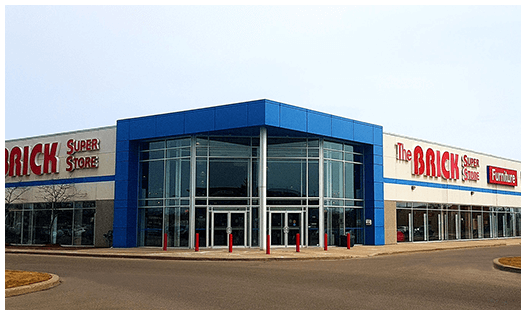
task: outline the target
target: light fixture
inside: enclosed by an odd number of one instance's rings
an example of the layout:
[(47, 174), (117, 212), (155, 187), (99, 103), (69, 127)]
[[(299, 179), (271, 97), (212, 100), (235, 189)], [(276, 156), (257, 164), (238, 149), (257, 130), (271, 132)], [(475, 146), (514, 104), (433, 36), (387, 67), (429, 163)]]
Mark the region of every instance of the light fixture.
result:
[(471, 191), (470, 194), (473, 195), (474, 195), (474, 191)]
[(412, 185), (411, 188), (411, 190), (415, 190), (416, 188), (416, 186)]

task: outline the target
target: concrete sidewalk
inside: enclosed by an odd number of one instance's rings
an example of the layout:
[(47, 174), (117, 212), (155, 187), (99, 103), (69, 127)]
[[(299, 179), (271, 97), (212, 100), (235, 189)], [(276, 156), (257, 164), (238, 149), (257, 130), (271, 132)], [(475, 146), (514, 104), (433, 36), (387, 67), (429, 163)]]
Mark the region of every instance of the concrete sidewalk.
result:
[(55, 249), (51, 250), (43, 249), (19, 249), (11, 247), (5, 249), (5, 254), (31, 254), (88, 257), (147, 259), (182, 260), (303, 260), (322, 260), (364, 258), (383, 255), (402, 254), (428, 251), (475, 248), (498, 246), (521, 245), (521, 238), (477, 240), (463, 241), (435, 242), (409, 243), (400, 243), (392, 245), (376, 246), (367, 246), (359, 245), (348, 249), (344, 247), (329, 247), (327, 251), (322, 248), (316, 247), (302, 248), (297, 253), (295, 247), (281, 248), (271, 248), (271, 253), (267, 255), (265, 250), (250, 248), (234, 248), (231, 254), (227, 248), (214, 249), (202, 248), (197, 252), (192, 249), (177, 249), (169, 248), (166, 252), (159, 248), (117, 248)]

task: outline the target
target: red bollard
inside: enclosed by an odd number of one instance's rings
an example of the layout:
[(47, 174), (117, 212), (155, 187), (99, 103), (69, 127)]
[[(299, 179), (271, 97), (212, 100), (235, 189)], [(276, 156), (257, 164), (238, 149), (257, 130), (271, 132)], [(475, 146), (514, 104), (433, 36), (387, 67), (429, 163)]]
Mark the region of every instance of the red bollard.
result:
[(267, 235), (267, 240), (266, 244), (267, 242), (266, 254), (270, 254), (270, 235)]
[(232, 248), (233, 238), (232, 234), (229, 234), (229, 250), (230, 254), (232, 252)]
[(350, 249), (351, 241), (351, 237), (350, 233), (347, 233), (347, 249)]
[(327, 251), (327, 243), (328, 237), (326, 232), (324, 235), (324, 250)]
[(167, 251), (167, 244), (168, 240), (167, 233), (164, 233), (164, 238), (163, 251)]
[(196, 235), (195, 251), (197, 251), (195, 252), (199, 251), (199, 233), (194, 234)]
[(296, 252), (300, 252), (300, 235), (298, 232), (296, 235)]

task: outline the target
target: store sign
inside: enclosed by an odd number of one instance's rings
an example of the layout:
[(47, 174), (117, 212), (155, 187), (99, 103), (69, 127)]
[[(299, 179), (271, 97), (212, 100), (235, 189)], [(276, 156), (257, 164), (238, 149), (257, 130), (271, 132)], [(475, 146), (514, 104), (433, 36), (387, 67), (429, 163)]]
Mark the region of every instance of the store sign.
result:
[[(29, 176), (30, 174), (41, 175), (46, 174), (59, 173), (59, 164), (60, 160), (58, 155), (60, 147), (60, 142), (54, 142), (50, 143), (39, 143), (33, 146), (14, 147), (10, 150), (5, 147), (5, 175), (12, 177)], [(83, 156), (76, 156), (77, 153), (96, 151), (100, 149), (100, 139), (77, 140), (69, 139), (67, 143), (66, 171), (71, 172), (77, 169), (81, 169), (98, 168), (99, 163), (99, 159), (97, 155)]]
[(85, 152), (98, 151), (100, 148), (100, 139), (93, 139), (77, 140), (71, 139), (67, 141), (67, 149), (68, 147), (66, 162), (67, 166), (65, 171), (72, 172), (77, 169), (83, 169), (98, 168), (99, 163), (99, 159), (97, 155), (83, 156), (78, 157), (74, 154), (81, 152)]
[(517, 170), (511, 170), (498, 167), (491, 166), (487, 166), (488, 183), (493, 184), (511, 186), (517, 186)]
[[(55, 173), (59, 173), (59, 159), (57, 155), (59, 150), (59, 142), (52, 142), (54, 143), (37, 144), (31, 148), (30, 146), (25, 146), (21, 148), (17, 146), (13, 147), (10, 152), (6, 147), (5, 150), (5, 174), (14, 177), (33, 174), (38, 175)], [(43, 157), (43, 163), (39, 164), (40, 157)]]
[(481, 178), (477, 169), (480, 165), (479, 159), (465, 155), (461, 157), (462, 172), (460, 171), (459, 158), (459, 154), (447, 151), (441, 152), (432, 148), (428, 148), (424, 151), (422, 147), (417, 144), (412, 151), (404, 147), (404, 143), (396, 143), (396, 159), (401, 161), (412, 162), (411, 168), (412, 174), (418, 176), (423, 175), (428, 177), (441, 178), (448, 180), (458, 180), (462, 174), (462, 181), (477, 181)]

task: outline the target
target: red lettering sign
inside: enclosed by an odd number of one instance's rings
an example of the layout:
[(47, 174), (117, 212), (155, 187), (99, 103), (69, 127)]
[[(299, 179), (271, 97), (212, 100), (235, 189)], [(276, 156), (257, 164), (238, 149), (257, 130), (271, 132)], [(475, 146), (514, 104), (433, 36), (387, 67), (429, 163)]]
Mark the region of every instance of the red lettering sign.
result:
[(511, 186), (517, 186), (517, 170), (511, 170), (498, 167), (491, 166), (487, 166), (488, 183), (493, 184)]
[[(459, 154), (451, 153), (447, 151), (442, 153), (438, 150), (433, 150), (432, 148), (428, 148), (424, 151), (423, 147), (416, 145), (412, 154), (410, 150), (405, 150), (403, 143), (396, 143), (396, 159), (405, 162), (412, 161), (411, 170), (413, 175), (424, 175), (428, 177), (441, 177), (447, 180), (451, 179), (456, 180), (460, 179), (459, 160)], [(463, 163), (472, 167), (477, 167), (479, 163), (478, 159), (470, 158), (463, 156)], [(464, 173), (469, 180), (477, 180), (479, 172), (467, 171)]]
[[(58, 157), (59, 145), (58, 141), (53, 143), (37, 144), (32, 148), (29, 146), (25, 146), (21, 148), (17, 146), (11, 148), (11, 152), (5, 147), (5, 174), (9, 176), (14, 177), (33, 174), (38, 175), (55, 173), (59, 173), (59, 159)], [(43, 163), (39, 166), (38, 161), (41, 155), (43, 155)]]

